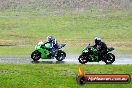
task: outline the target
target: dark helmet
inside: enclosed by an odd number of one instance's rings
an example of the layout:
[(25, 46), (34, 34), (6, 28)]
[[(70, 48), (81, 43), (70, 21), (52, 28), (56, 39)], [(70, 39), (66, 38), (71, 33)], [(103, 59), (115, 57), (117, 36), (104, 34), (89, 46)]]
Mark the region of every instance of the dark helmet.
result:
[(97, 37), (95, 37), (95, 44), (99, 44), (101, 42), (101, 38)]
[(48, 36), (47, 39), (49, 42), (53, 40), (54, 39), (53, 36)]

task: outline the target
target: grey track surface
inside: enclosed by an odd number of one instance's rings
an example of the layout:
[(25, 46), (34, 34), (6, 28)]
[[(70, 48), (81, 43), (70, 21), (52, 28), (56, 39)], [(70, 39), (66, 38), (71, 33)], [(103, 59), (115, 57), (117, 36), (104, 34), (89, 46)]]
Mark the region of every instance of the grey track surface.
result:
[[(0, 63), (3, 64), (1, 63), (6, 64), (32, 64), (36, 63), (47, 64), (80, 64), (78, 61), (78, 55), (71, 55), (67, 56), (65, 60), (61, 61), (57, 61), (56, 59), (41, 59), (37, 62), (33, 62), (33, 60), (29, 57), (23, 57), (9, 56), (0, 56)], [(132, 57), (127, 56), (123, 57), (122, 56), (120, 57), (116, 57), (116, 59), (114, 63), (113, 64), (115, 65), (132, 64)], [(99, 62), (89, 62), (86, 64), (99, 64), (104, 65), (105, 63), (101, 61)]]

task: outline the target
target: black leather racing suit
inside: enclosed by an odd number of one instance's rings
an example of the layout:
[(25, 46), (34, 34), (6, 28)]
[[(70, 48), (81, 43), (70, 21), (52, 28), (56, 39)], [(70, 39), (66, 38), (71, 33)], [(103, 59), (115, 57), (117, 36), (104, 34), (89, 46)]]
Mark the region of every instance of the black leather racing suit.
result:
[(107, 52), (107, 45), (103, 42), (102, 41), (98, 43), (93, 46), (96, 47), (98, 51), (100, 59), (104, 59)]

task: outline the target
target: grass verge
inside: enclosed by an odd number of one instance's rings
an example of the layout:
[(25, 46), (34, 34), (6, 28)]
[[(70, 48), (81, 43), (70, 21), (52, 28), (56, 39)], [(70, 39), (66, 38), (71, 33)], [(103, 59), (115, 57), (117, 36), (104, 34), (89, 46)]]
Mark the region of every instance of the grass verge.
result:
[[(1, 56), (23, 56), (30, 57), (31, 53), (35, 50), (34, 47), (35, 46), (7, 46), (9, 47), (5, 46), (4, 47), (0, 47), (0, 52), (1, 50), (0, 55)], [(112, 52), (117, 56), (124, 55), (132, 55), (132, 48), (117, 48), (119, 47), (115, 48), (116, 49)], [(65, 46), (64, 51), (68, 54), (66, 55), (70, 54), (74, 54), (72, 55), (76, 54), (74, 55), (78, 54), (78, 57), (80, 55), (82, 51), (85, 46), (83, 47), (78, 47), (80, 48), (74, 47), (70, 48), (66, 47)]]
[[(6, 64), (0, 64), (0, 82), (1, 88), (81, 88), (88, 88), (86, 87), (92, 88), (96, 88), (99, 86), (102, 88), (131, 88), (132, 84), (132, 83), (128, 84), (90, 84), (81, 86), (76, 83), (76, 76), (78, 73), (78, 66), (76, 65), (62, 65), (44, 64), (36, 64), (24, 65)], [(83, 65), (88, 74), (128, 74), (132, 75), (132, 65), (95, 65)]]

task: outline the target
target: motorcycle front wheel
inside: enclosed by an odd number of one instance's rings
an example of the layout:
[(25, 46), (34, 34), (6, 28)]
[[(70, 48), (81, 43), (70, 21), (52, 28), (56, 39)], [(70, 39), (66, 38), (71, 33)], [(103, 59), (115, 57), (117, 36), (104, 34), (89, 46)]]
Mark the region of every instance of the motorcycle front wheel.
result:
[(87, 57), (82, 55), (80, 55), (78, 59), (81, 64), (84, 64), (88, 62)]
[(38, 61), (41, 57), (41, 53), (39, 51), (35, 50), (36, 51), (32, 52), (31, 57), (34, 61)]
[(105, 59), (104, 60), (105, 63), (107, 64), (111, 64), (115, 61), (115, 57), (112, 53), (108, 53)]

